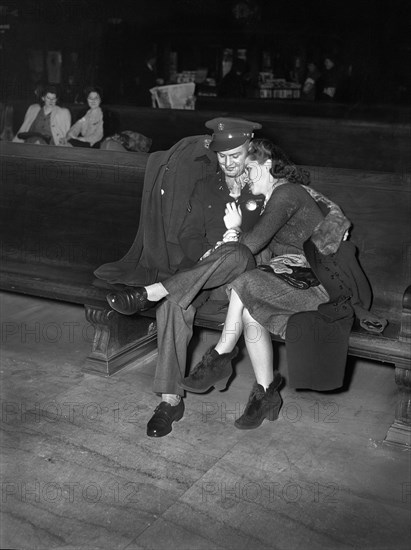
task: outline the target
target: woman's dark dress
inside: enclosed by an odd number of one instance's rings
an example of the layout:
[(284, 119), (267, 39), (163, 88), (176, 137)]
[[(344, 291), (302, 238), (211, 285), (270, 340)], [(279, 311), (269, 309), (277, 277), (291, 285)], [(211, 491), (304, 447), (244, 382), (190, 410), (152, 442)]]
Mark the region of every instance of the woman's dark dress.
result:
[[(303, 244), (312, 235), (314, 228), (325, 218), (317, 204), (302, 185), (285, 183), (275, 188), (260, 219), (251, 231), (242, 234), (240, 241), (248, 246), (255, 255), (267, 247), (271, 257), (286, 254), (303, 254)], [(288, 318), (295, 312), (317, 309), (320, 304), (328, 300), (328, 294), (322, 285), (316, 286), (303, 290), (295, 288), (273, 274), (257, 269), (245, 272), (227, 287), (234, 289), (254, 319), (272, 333), (278, 334), (284, 338)], [(268, 263), (266, 255), (262, 263)]]

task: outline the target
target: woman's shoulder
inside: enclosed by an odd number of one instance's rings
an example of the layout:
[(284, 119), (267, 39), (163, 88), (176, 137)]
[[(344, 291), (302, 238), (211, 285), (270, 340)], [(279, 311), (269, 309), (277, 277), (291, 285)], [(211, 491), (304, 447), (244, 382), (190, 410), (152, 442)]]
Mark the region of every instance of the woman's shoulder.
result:
[(70, 115), (71, 117), (71, 114), (68, 108), (57, 106), (56, 107), (54, 112), (59, 115)]
[(68, 112), (66, 111), (70, 112), (68, 108), (62, 106), (56, 105), (55, 107), (56, 111), (63, 112), (61, 111)]
[(285, 182), (280, 185), (274, 190), (273, 194), (275, 194), (277, 198), (284, 197), (284, 198), (289, 197), (295, 198), (300, 197), (304, 197), (306, 194), (306, 192), (301, 184)]
[(27, 113), (35, 113), (39, 112), (41, 108), (40, 104), (36, 103), (34, 103), (29, 106), (27, 110)]
[(311, 194), (307, 190), (307, 186), (299, 183), (288, 183), (288, 182), (283, 185), (279, 187), (279, 191), (284, 192), (282, 193), (287, 194), (304, 198), (309, 198)]
[(309, 200), (309, 196), (302, 185), (294, 183), (290, 183), (286, 182), (277, 187), (272, 194), (267, 204), (267, 208), (271, 210), (275, 210), (287, 208), (289, 210), (295, 210), (305, 205), (307, 200)]

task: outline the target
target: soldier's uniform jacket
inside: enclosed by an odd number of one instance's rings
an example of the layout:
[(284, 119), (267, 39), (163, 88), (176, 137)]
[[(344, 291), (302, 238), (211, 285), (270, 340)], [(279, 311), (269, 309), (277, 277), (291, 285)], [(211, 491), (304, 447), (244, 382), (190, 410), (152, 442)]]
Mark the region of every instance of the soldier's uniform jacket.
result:
[[(226, 230), (223, 219), (226, 203), (236, 200), (230, 194), (225, 182), (224, 173), (219, 170), (213, 176), (197, 181), (187, 206), (187, 212), (180, 230), (179, 241), (186, 259), (192, 262), (196, 262), (208, 250), (221, 240)], [(246, 186), (242, 191), (241, 196), (236, 202), (240, 204), (243, 216), (242, 230), (247, 231), (255, 224), (259, 217), (264, 200), (262, 196), (257, 197), (251, 194)]]
[[(192, 264), (199, 259), (204, 251), (221, 239), (225, 229), (223, 219), (226, 201), (232, 200), (225, 185), (221, 184), (216, 154), (205, 147), (205, 141), (211, 138), (207, 135), (185, 137), (167, 151), (154, 152), (149, 155), (146, 167), (139, 225), (135, 239), (126, 255), (117, 261), (103, 264), (94, 273), (97, 278), (112, 284), (144, 285), (163, 280), (173, 274), (179, 269)], [(190, 242), (196, 232), (201, 232), (200, 246), (191, 248)], [(200, 205), (202, 199), (212, 208), (205, 208), (207, 216), (199, 215)], [(186, 232), (185, 243), (182, 247), (179, 238), (183, 222)], [(190, 199), (194, 189), (198, 190), (198, 201)], [(188, 213), (189, 204), (196, 205), (195, 212)], [(185, 220), (186, 213), (191, 215)], [(193, 230), (189, 229), (193, 221)], [(259, 216), (258, 211), (253, 216)], [(246, 209), (242, 208), (243, 214)]]

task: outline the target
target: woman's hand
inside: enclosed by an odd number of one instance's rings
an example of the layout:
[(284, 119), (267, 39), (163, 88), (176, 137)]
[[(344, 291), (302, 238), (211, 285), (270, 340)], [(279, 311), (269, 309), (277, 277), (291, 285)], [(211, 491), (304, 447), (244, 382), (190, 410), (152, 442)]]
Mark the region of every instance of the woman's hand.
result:
[(236, 228), (240, 228), (242, 224), (242, 216), (241, 207), (237, 206), (235, 202), (230, 202), (226, 204), (225, 215), (223, 219), (225, 225), (228, 230)]
[(237, 228), (232, 228), (234, 229), (229, 229), (224, 233), (223, 238), (223, 242), (237, 242), (239, 238), (240, 230)]

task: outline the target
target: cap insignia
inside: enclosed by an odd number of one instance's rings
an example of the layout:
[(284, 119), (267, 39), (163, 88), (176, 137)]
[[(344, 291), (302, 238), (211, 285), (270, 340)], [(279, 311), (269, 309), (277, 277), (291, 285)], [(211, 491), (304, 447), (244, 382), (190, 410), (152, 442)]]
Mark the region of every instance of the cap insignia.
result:
[(218, 130), (222, 131), (223, 129), (224, 131), (224, 125), (221, 121), (218, 125)]

